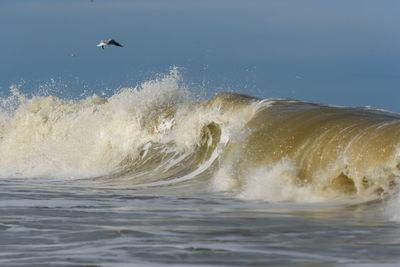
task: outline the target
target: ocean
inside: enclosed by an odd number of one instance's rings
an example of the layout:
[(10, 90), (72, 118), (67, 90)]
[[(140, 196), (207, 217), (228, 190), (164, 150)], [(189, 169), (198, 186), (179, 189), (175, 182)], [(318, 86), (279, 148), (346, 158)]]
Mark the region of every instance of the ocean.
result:
[(50, 94), (27, 95), (14, 86), (9, 96), (0, 98), (0, 266), (9, 266), (299, 266), (398, 266), (400, 262), (400, 203), (399, 188), (400, 166), (400, 114), (370, 107), (346, 107), (321, 104), (285, 98), (263, 98), (230, 92), (223, 92), (207, 98), (196, 97), (175, 67), (168, 73), (135, 86), (116, 89), (110, 96), (90, 95), (79, 98), (64, 98)]

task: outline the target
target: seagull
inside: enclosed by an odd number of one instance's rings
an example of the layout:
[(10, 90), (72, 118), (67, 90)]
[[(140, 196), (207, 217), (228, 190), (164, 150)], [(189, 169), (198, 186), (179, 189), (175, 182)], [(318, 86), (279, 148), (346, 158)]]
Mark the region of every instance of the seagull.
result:
[(100, 40), (102, 41), (98, 44), (97, 45), (98, 47), (102, 47), (103, 50), (105, 46), (108, 45), (113, 45), (121, 47), (123, 47), (123, 45), (119, 44), (119, 43), (112, 39), (110, 39), (106, 41)]

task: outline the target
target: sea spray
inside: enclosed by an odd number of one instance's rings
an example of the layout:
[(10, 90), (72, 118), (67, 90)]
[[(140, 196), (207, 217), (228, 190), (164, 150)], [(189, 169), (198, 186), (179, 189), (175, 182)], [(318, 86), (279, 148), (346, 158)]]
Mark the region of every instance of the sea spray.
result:
[(111, 97), (107, 99), (94, 95), (81, 100), (66, 100), (51, 96), (45, 97), (36, 96), (29, 98), (19, 93), (18, 88), (12, 88), (12, 96), (2, 100), (1, 138), (0, 147), (3, 155), (0, 159), (1, 175), (15, 177), (62, 177), (66, 178), (99, 176), (109, 173), (124, 160), (127, 156), (134, 157), (139, 147), (152, 139), (157, 139), (157, 135), (148, 136), (146, 126), (147, 120), (153, 116), (159, 109), (185, 101), (188, 93), (184, 86), (180, 85), (180, 76), (176, 69), (172, 69), (170, 74), (153, 81), (146, 82), (135, 88), (123, 88)]

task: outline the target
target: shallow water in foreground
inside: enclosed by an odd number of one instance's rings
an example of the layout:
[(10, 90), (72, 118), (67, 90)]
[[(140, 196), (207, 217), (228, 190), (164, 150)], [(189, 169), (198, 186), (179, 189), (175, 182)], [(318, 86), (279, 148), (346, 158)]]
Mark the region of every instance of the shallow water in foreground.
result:
[(400, 264), (400, 229), (398, 224), (389, 221), (383, 214), (383, 202), (373, 202), (360, 204), (342, 203), (313, 203), (309, 204), (289, 203), (242, 202), (223, 195), (211, 194), (185, 194), (176, 189), (153, 192), (149, 189), (143, 190), (94, 189), (88, 186), (56, 185), (43, 182), (32, 183), (32, 180), (13, 180), (1, 179), (0, 187), (0, 266), (101, 266), (162, 265), (166, 264), (183, 265), (259, 266), (273, 265), (323, 266), (363, 266)]

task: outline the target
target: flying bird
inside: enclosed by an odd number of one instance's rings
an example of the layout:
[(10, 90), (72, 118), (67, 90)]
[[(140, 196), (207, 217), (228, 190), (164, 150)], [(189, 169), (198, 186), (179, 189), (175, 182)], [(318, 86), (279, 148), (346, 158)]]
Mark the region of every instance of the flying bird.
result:
[(97, 45), (98, 47), (102, 47), (103, 50), (105, 46), (108, 45), (114, 45), (119, 47), (123, 47), (124, 46), (112, 39), (110, 39), (106, 41), (100, 40), (102, 41), (98, 44)]

